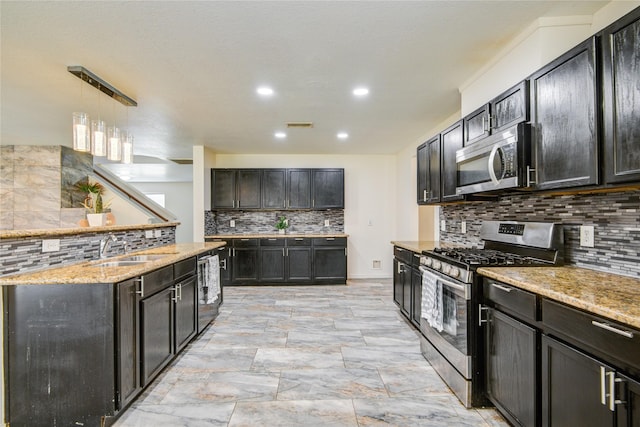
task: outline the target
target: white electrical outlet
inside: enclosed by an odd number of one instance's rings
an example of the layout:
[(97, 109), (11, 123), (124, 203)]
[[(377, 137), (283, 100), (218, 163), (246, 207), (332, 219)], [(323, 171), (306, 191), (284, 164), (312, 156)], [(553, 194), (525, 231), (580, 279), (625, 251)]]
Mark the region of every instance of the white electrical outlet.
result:
[(444, 219), (440, 221), (440, 231), (446, 231), (446, 222)]
[(48, 239), (46, 240), (42, 240), (42, 252), (55, 252), (60, 251), (60, 240), (58, 239)]
[(584, 226), (580, 226), (580, 246), (585, 247), (594, 247), (594, 226), (582, 225)]
[(324, 225), (325, 227), (329, 227), (330, 225), (330, 220), (326, 219), (324, 221)]
[(466, 234), (467, 232), (467, 228), (466, 221), (462, 221), (461, 224), (461, 232), (462, 234)]
[(231, 228), (235, 228), (236, 224), (235, 225), (235, 220), (230, 220), (230, 226)]
[(162, 231), (158, 229), (154, 230), (154, 237), (156, 238), (160, 238), (162, 235)]
[(145, 238), (152, 238), (154, 237), (154, 233), (153, 230), (146, 230), (145, 233)]
[(372, 263), (372, 268), (375, 269), (381, 269), (381, 261), (379, 260), (373, 260)]

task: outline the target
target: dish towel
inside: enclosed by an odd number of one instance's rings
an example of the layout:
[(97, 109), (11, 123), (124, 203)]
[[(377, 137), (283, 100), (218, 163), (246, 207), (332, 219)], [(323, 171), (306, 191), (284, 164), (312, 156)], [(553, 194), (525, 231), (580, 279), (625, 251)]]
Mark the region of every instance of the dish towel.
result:
[(422, 273), (422, 290), (421, 313), (421, 317), (427, 320), (428, 324), (439, 332), (443, 331), (443, 307), (442, 284), (434, 277), (430, 274)]
[(205, 285), (208, 289), (207, 295), (205, 303), (208, 304), (214, 303), (219, 297), (220, 293), (220, 284), (219, 263), (219, 259), (218, 255), (214, 255), (207, 260), (206, 268), (205, 281)]

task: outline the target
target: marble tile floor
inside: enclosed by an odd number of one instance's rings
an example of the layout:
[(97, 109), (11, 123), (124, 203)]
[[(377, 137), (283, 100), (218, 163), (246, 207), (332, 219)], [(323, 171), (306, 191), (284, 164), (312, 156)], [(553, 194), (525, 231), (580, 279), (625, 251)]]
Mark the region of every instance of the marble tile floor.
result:
[(345, 286), (225, 287), (225, 300), (219, 316), (205, 332), (193, 341), (116, 422), (117, 427), (150, 426), (334, 426), (338, 427), (391, 426), (509, 426), (494, 409), (465, 409), (420, 354), (418, 334), (402, 318), (392, 300), (391, 280), (352, 280)]

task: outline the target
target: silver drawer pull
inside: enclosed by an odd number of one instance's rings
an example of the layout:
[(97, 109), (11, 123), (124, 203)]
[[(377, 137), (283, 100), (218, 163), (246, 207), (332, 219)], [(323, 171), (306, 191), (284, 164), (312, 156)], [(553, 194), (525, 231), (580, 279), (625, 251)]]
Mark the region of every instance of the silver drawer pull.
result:
[(331, 241), (335, 240), (335, 238), (326, 238), (327, 241)]
[(415, 254), (414, 252), (413, 256), (417, 258), (420, 258), (422, 256), (419, 254)]
[(305, 239), (303, 238), (296, 238), (293, 240), (298, 241), (302, 241)]
[(633, 332), (628, 331), (619, 329), (610, 325), (609, 324), (592, 320), (592, 325), (598, 327), (625, 337), (628, 338), (633, 338), (634, 336)]
[(507, 292), (511, 292), (513, 289), (509, 287), (494, 283), (491, 283), (491, 286), (504, 291)]
[(274, 238), (269, 238), (268, 241), (275, 241), (278, 239)]

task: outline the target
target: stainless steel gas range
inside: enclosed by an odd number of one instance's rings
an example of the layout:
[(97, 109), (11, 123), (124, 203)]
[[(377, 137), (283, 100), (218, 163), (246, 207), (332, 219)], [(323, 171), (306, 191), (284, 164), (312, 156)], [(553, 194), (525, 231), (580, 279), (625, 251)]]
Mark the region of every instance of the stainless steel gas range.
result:
[(466, 407), (480, 406), (486, 403), (483, 396), (483, 342), (480, 327), (482, 292), (481, 282), (476, 273), (477, 267), (492, 266), (549, 266), (562, 265), (564, 261), (564, 243), (562, 225), (552, 223), (504, 221), (487, 221), (482, 224), (480, 235), (483, 242), (483, 248), (436, 248), (432, 251), (423, 251), (420, 269), (422, 273), (422, 300), (420, 324), (421, 352)]

